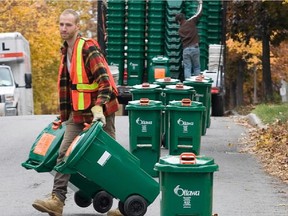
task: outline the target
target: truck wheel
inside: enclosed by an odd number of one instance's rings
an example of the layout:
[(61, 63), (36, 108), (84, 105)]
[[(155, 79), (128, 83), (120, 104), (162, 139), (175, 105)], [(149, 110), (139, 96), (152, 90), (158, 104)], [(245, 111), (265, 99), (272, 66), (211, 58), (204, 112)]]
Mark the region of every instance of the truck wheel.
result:
[(84, 208), (89, 206), (92, 202), (92, 199), (90, 198), (85, 197), (81, 192), (82, 191), (79, 191), (75, 192), (74, 196), (74, 200), (76, 204), (80, 207)]
[(133, 195), (129, 197), (128, 198), (124, 204), (124, 209), (127, 214), (127, 215), (132, 216), (141, 216), (145, 215), (145, 214), (147, 210), (147, 204), (146, 200), (142, 197), (138, 195)]
[(93, 206), (96, 211), (100, 213), (104, 213), (108, 212), (111, 208), (113, 204), (113, 197), (105, 191), (100, 191), (94, 196), (93, 201)]
[(212, 111), (211, 115), (214, 116), (223, 116), (224, 114), (224, 95), (220, 94), (212, 94)]

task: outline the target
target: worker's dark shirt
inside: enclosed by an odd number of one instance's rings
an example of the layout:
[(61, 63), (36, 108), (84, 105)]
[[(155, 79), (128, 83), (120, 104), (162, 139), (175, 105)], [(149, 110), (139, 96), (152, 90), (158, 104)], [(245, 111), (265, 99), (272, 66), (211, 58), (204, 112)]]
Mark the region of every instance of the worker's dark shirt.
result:
[(182, 25), (181, 24), (178, 31), (180, 38), (181, 36), (182, 45), (183, 49), (190, 46), (195, 45), (199, 43), (199, 39), (197, 27), (196, 25), (198, 21), (198, 17), (195, 17), (190, 20), (186, 20)]

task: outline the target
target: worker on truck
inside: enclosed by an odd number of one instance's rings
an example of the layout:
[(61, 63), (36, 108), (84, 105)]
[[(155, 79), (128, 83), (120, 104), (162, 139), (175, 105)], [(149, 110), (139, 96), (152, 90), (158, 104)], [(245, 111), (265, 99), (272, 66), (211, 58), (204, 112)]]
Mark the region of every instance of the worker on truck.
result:
[(184, 14), (182, 13), (176, 14), (175, 19), (175, 20), (180, 26), (178, 32), (181, 39), (183, 52), (184, 79), (189, 78), (193, 75), (199, 75), (201, 71), (200, 58), (199, 37), (197, 27), (197, 23), (199, 20), (202, 13), (202, 0), (199, 0), (199, 6), (196, 14), (187, 20), (186, 19)]
[[(64, 43), (61, 50), (62, 57), (59, 69), (58, 81), (60, 105), (60, 120), (53, 123), (53, 129), (58, 129), (64, 120), (66, 124), (66, 130), (60, 146), (59, 155), (57, 159), (57, 164), (62, 161), (68, 148), (77, 135), (79, 135), (87, 125), (86, 123), (91, 123), (97, 121), (101, 121), (104, 126), (104, 130), (115, 139), (115, 113), (118, 109), (117, 93), (117, 89), (107, 63), (96, 41), (92, 39), (83, 38), (79, 34), (80, 22), (80, 18), (76, 11), (70, 9), (66, 9), (61, 13), (59, 23), (60, 33)], [(54, 182), (51, 196), (45, 200), (37, 200), (32, 204), (34, 208), (42, 212), (46, 212), (50, 215), (61, 216), (67, 192), (67, 187), (70, 176), (69, 174), (55, 173)]]

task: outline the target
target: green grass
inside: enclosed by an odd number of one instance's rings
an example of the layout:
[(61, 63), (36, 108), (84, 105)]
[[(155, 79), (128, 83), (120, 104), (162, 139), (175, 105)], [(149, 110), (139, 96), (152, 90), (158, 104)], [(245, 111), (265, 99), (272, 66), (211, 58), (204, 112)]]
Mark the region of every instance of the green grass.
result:
[(282, 122), (286, 122), (288, 119), (288, 103), (284, 103), (282, 104), (261, 104), (256, 106), (252, 113), (256, 114), (262, 121), (263, 123), (267, 124), (272, 123), (276, 120), (280, 120)]

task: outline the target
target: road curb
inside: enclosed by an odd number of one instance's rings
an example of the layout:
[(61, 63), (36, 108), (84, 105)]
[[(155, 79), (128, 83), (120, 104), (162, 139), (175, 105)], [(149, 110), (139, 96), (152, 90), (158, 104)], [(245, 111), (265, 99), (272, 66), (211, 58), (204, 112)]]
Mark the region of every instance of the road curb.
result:
[(252, 113), (251, 113), (247, 115), (246, 118), (247, 119), (249, 124), (253, 126), (255, 126), (261, 128), (266, 128), (266, 125), (263, 124), (261, 120), (256, 114)]

